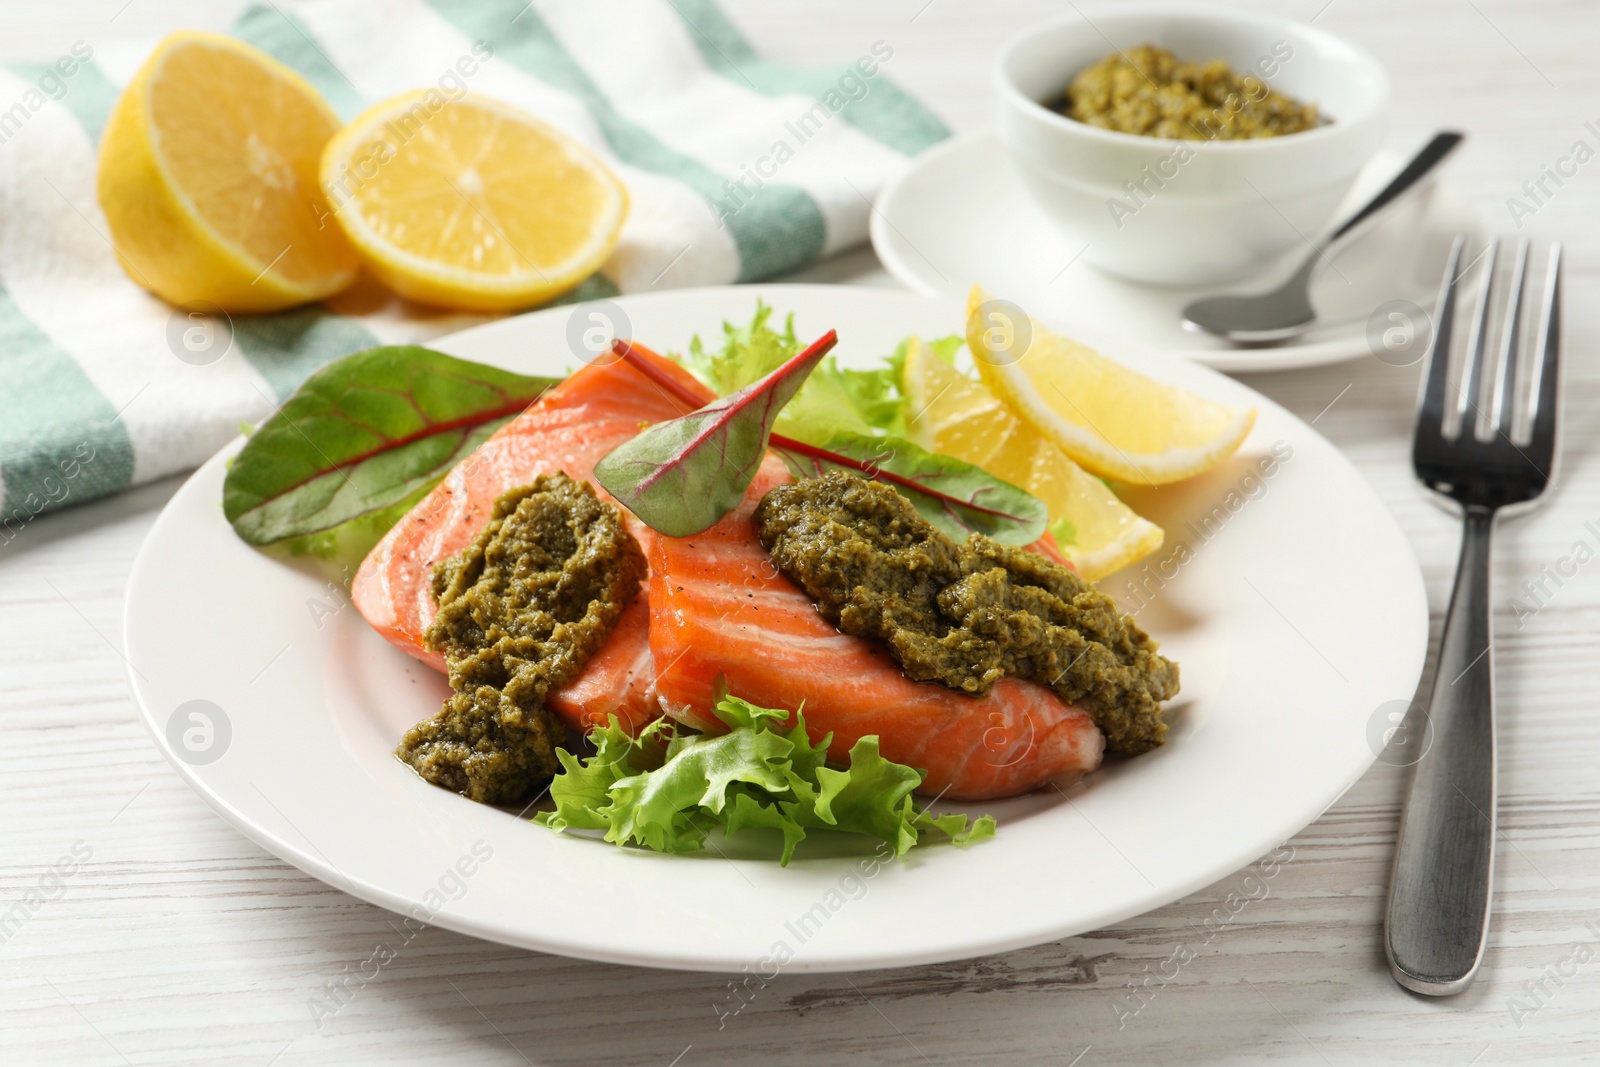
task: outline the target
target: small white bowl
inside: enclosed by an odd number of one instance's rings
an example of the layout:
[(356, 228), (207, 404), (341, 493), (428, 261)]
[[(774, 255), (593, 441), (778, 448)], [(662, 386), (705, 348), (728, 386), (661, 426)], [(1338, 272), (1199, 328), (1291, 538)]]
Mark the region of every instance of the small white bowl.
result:
[[(1231, 282), (1246, 277), (1286, 250), (1321, 236), (1358, 173), (1383, 142), (1390, 89), (1387, 73), (1372, 55), (1310, 25), (1254, 14), (1143, 6), (1094, 9), (1029, 29), (1004, 46), (995, 65), (999, 136), (1037, 201), (1070, 238), (1087, 245), (1082, 259), (1109, 273), (1135, 281), (1169, 285)], [(1272, 138), (1229, 141), (1168, 140), (1106, 130), (1069, 119), (1041, 103), (1058, 98), (1073, 76), (1111, 52), (1147, 43), (1168, 48), (1184, 61), (1226, 60), (1237, 73), (1253, 73), (1272, 88), (1319, 107), (1326, 123), (1309, 131)]]

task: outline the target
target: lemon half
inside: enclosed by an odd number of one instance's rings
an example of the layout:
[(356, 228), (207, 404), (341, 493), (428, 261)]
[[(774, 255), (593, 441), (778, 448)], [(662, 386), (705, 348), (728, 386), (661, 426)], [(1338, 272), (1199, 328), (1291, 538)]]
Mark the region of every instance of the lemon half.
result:
[(322, 151), (341, 122), (306, 80), (267, 54), (226, 36), (186, 31), (170, 35), (157, 45), (116, 103), (105, 128), (99, 156), (97, 191), (120, 261), (133, 279), (176, 305), (210, 301), (229, 311), (270, 311), (327, 297), (347, 287), (358, 274), (358, 259), (330, 215), (317, 178)]
[(600, 267), (614, 248), (629, 207), (625, 187), (597, 156), (561, 132), (508, 105), (479, 96), (449, 100), (435, 88), (401, 95), (370, 108), (330, 141), (322, 159), (321, 176), (337, 220), (372, 272), (399, 293), (425, 303), (479, 310), (507, 310), (540, 303), (573, 288)]

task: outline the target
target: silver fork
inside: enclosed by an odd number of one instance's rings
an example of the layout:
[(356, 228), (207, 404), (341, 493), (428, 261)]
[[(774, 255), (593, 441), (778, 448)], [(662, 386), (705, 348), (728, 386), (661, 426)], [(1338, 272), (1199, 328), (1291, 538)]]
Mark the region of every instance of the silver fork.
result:
[[(1499, 342), (1486, 364), (1498, 241), (1485, 251), (1459, 387), (1450, 395), (1452, 344), (1464, 237), (1455, 239), (1437, 305), (1437, 323), (1420, 392), (1413, 448), (1413, 466), (1422, 483), (1462, 507), (1464, 527), (1456, 578), (1445, 621), (1436, 676), (1426, 710), (1433, 740), (1416, 765), (1400, 829), (1386, 917), (1385, 952), (1400, 985), (1423, 994), (1448, 995), (1468, 988), (1481, 962), (1487, 937), (1495, 840), (1496, 784), (1492, 639), (1490, 629), (1490, 540), (1498, 511), (1532, 504), (1550, 484), (1555, 458), (1560, 369), (1560, 245), (1551, 247), (1540, 312), (1531, 345), (1523, 342), (1530, 242), (1520, 241), (1512, 269)], [(1526, 396), (1527, 418), (1518, 420), (1518, 383), (1530, 358), (1534, 359)], [(1489, 407), (1481, 403), (1486, 378), (1493, 382)]]

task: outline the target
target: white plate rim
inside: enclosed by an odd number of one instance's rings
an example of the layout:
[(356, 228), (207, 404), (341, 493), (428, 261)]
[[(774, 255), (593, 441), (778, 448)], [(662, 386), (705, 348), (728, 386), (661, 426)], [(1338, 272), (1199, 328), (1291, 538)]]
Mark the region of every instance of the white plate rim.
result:
[[(1338, 781), (1321, 794), (1317, 803), (1271, 820), (1245, 847), (1232, 849), (1182, 878), (1172, 878), (1147, 893), (1066, 919), (918, 946), (843, 952), (795, 962), (788, 970), (811, 973), (915, 965), (1002, 952), (1104, 927), (1190, 894), (1237, 870), (1313, 821), (1366, 771), (1379, 753), (1369, 750), (1339, 768)], [(129, 579), (123, 631), (128, 676), (141, 717), (158, 748), (189, 785), (228, 822), (254, 842), (310, 874), (361, 899), (403, 914), (417, 905), (416, 897), (375, 882), (347, 875), (329, 859), (302, 847), (238, 806), (174, 752), (133, 661), (136, 622), (153, 551), (171, 527), (185, 521), (186, 492), (207, 479), (220, 480), (220, 469), (243, 441), (235, 440), (195, 473), (158, 518), (136, 558)], [(1389, 514), (1346, 458), (1312, 429), (1264, 395), (1203, 368), (1198, 373), (1237, 394), (1252, 394), (1263, 412), (1292, 425), (1357, 483), (1393, 536), (1399, 569), (1408, 579), (1398, 598), (1411, 605), (1398, 616), (1410, 620), (1396, 639), (1401, 647), (1388, 671), (1406, 680), (1407, 697), (1421, 672), (1428, 642), (1427, 599), (1415, 557)], [(749, 953), (670, 953), (599, 946), (583, 935), (545, 930), (533, 933), (444, 911), (429, 916), (429, 924), (523, 948), (609, 962), (687, 970), (736, 972), (752, 963)], [(758, 295), (782, 310), (785, 296), (879, 301), (920, 299), (866, 287), (774, 285), (725, 287), (616, 298), (623, 307), (665, 302), (735, 300), (745, 308)], [(564, 316), (572, 310), (560, 307), (487, 324), (433, 342), (447, 350), (522, 330), (518, 324), (534, 316)], [(948, 308), (959, 306), (946, 298), (936, 302)], [(982, 862), (979, 852), (962, 853)]]

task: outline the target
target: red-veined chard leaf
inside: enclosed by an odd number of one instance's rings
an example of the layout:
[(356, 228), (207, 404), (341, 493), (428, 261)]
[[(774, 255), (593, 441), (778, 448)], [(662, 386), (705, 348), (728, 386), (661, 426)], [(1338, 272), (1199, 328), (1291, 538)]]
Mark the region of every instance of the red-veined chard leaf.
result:
[(359, 559), (383, 533), (462, 459), (557, 381), (521, 375), (414, 346), (383, 346), (352, 354), (314, 372), (281, 408), (255, 431), (229, 466), (223, 493), (224, 515), (247, 543), (326, 555), (334, 551)]
[[(780, 454), (796, 477), (815, 476), (834, 468), (896, 486), (926, 519), (946, 534), (961, 540), (974, 530), (1006, 544), (1031, 544), (1044, 533), (1049, 514), (1045, 505), (1030, 494), (966, 462), (927, 451), (906, 440), (895, 437), (840, 433), (831, 436), (820, 446), (776, 433), (769, 433), (768, 446)], [(706, 404), (707, 396), (693, 392), (637, 354), (638, 343), (618, 340), (614, 347), (617, 355), (661, 387), (689, 405)], [(706, 525), (735, 507), (749, 481), (747, 477), (737, 493)]]
[(1046, 530), (1049, 509), (1037, 498), (967, 462), (928, 451), (903, 438), (837, 432), (820, 447), (796, 440), (774, 437), (770, 447), (780, 454), (796, 477), (812, 477), (836, 470), (893, 484), (932, 525), (959, 541), (975, 531), (1005, 544), (1026, 545), (1036, 541)]
[(654, 425), (609, 453), (595, 467), (595, 480), (650, 527), (669, 536), (682, 537), (701, 532), (739, 505), (766, 451), (773, 420), (804, 383), (806, 377), (838, 340), (832, 329), (807, 348), (752, 384), (676, 419)]

